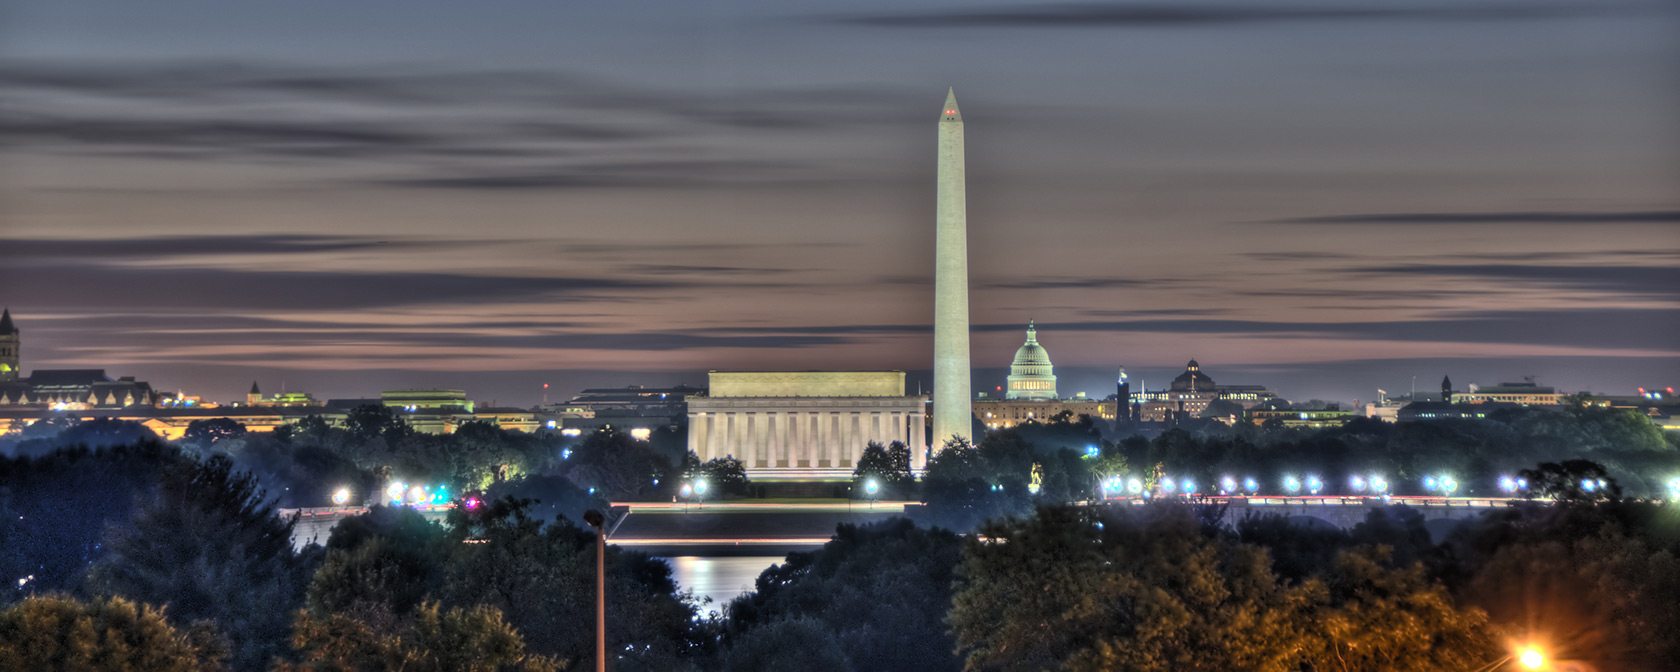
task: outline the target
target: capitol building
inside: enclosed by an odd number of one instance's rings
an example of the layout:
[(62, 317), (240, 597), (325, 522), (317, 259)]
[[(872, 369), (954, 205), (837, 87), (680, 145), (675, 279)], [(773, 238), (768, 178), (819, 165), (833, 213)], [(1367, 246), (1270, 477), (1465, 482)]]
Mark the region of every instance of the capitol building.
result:
[(1059, 400), (1053, 366), (1045, 349), (1038, 343), (1034, 323), (1029, 319), (1025, 343), (1017, 350), (1008, 378), (1006, 400)]
[(1087, 398), (1081, 393), (1065, 400), (1059, 395), (1053, 366), (1047, 350), (1038, 341), (1035, 323), (1028, 321), (1025, 342), (1017, 351), (1011, 366), (1003, 399), (980, 397), (973, 402), (974, 415), (988, 430), (1003, 429), (1028, 421), (1048, 421), (1066, 412), (1074, 422), (1084, 414), (1096, 419), (1113, 420), (1115, 404)]

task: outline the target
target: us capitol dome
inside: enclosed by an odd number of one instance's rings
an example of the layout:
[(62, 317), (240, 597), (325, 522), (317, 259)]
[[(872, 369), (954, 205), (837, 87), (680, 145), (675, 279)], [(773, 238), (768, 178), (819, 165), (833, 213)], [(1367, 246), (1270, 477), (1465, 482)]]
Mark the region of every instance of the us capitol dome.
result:
[(1034, 323), (1030, 320), (1026, 333), (1026, 341), (1018, 350), (1011, 366), (1006, 395), (1007, 400), (1059, 400), (1053, 367), (1047, 352), (1037, 341)]

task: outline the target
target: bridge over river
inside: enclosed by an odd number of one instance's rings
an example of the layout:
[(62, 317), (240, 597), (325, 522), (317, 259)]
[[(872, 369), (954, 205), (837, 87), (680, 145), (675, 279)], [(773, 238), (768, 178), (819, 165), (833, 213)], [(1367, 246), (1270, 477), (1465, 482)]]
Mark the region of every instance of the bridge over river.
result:
[[(826, 543), (839, 523), (865, 524), (915, 512), (920, 502), (822, 500), (766, 502), (750, 501), (695, 504), (667, 503), (615, 503), (608, 536), (611, 543), (661, 556), (729, 557), (734, 556), (779, 556), (793, 551), (814, 549)], [(1225, 519), (1233, 525), (1247, 515), (1279, 514), (1301, 524), (1348, 529), (1363, 521), (1370, 510), (1402, 503), (1422, 515), (1433, 537), (1439, 541), (1455, 525), (1517, 500), (1498, 498), (1300, 496), (1283, 497), (1209, 497), (1189, 498), (1180, 496), (1177, 501), (1226, 504)], [(321, 507), (281, 510), (281, 515), (299, 517), (293, 533), (294, 544), (323, 543), (339, 520), (366, 512), (366, 507)], [(428, 519), (441, 520), (451, 504), (418, 505), (417, 509)], [(1143, 504), (1147, 498), (1115, 498), (1106, 501), (1110, 505)]]

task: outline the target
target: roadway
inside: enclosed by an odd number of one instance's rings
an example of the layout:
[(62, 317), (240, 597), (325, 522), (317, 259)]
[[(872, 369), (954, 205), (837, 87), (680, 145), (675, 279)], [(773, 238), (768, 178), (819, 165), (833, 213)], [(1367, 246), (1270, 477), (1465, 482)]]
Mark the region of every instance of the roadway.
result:
[[(906, 508), (922, 506), (918, 501), (855, 501), (831, 500), (679, 502), (617, 502), (612, 505), (615, 520), (608, 536), (612, 544), (660, 555), (772, 555), (816, 548), (828, 542), (838, 524), (868, 524), (904, 514)], [(1421, 513), (1435, 532), (1489, 510), (1524, 500), (1508, 498), (1420, 496), (1178, 496), (1119, 497), (1083, 502), (1079, 504), (1138, 504), (1165, 499), (1201, 504), (1227, 503), (1226, 520), (1233, 524), (1248, 514), (1277, 514), (1293, 519), (1314, 519), (1345, 530), (1363, 521), (1371, 509), (1402, 503)], [(295, 544), (324, 543), (334, 525), (344, 518), (365, 513), (367, 507), (347, 506), (280, 510), (281, 516), (298, 516), (293, 535)], [(440, 520), (452, 504), (431, 504), (416, 506), (427, 519)]]

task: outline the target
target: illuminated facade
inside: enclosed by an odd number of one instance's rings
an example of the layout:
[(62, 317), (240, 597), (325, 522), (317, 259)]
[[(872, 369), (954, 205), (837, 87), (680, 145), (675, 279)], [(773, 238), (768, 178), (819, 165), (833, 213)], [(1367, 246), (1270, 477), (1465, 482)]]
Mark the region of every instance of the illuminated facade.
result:
[[(1145, 391), (1132, 394), (1138, 419), (1145, 422), (1173, 422), (1202, 416), (1214, 402), (1228, 402), (1236, 408), (1247, 410), (1278, 397), (1274, 392), (1260, 385), (1219, 385), (1200, 368), (1199, 362), (1193, 359), (1188, 362), (1185, 371), (1174, 379), (1168, 389), (1154, 392)], [(1227, 423), (1241, 419), (1239, 413), (1216, 418)]]
[(1053, 366), (1047, 352), (1038, 342), (1033, 322), (1029, 321), (1025, 342), (1018, 350), (1012, 363), (1007, 382), (1006, 400), (1059, 400)]
[(1029, 421), (1048, 422), (1067, 412), (1070, 421), (1077, 421), (1082, 416), (1089, 416), (1094, 420), (1113, 420), (1114, 402), (1090, 399), (1080, 395), (1073, 398), (1041, 401), (1027, 400), (1016, 400), (976, 399), (973, 403), (975, 415), (988, 430), (1004, 429)]
[(1505, 382), (1495, 386), (1480, 386), (1470, 383), (1468, 392), (1455, 393), (1452, 399), (1453, 403), (1479, 404), (1493, 402), (1527, 405), (1562, 405), (1568, 394), (1558, 393), (1553, 387), (1537, 385), (1533, 379), (1518, 383)]
[(14, 325), (8, 309), (0, 309), (0, 383), (13, 382), (19, 378), (20, 356), (19, 352), (21, 336), (20, 332)]
[(925, 424), (926, 397), (904, 394), (905, 373), (895, 371), (713, 372), (709, 373), (709, 395), (688, 397), (688, 448), (703, 461), (726, 457), (738, 458), (754, 480), (849, 480), (866, 445), (871, 441), (886, 445), (897, 440), (912, 448), (912, 468), (918, 472), (926, 467)]

